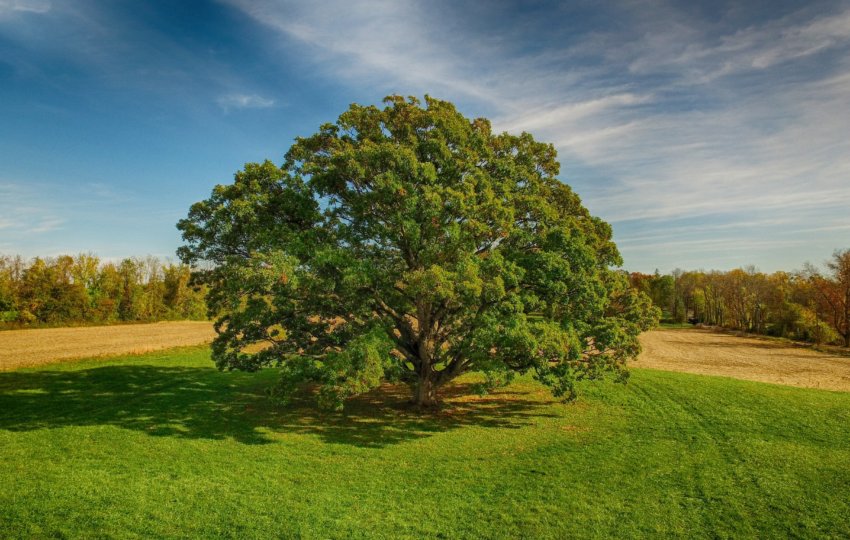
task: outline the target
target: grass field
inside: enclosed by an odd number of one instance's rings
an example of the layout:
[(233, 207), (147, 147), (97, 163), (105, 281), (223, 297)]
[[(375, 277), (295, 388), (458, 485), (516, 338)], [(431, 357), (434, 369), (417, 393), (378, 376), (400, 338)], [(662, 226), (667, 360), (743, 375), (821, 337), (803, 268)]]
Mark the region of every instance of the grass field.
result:
[(525, 379), (486, 399), (451, 397), (440, 415), (420, 417), (398, 405), (405, 395), (389, 388), (352, 404), (345, 415), (319, 413), (306, 402), (279, 410), (262, 395), (275, 374), (218, 373), (212, 366), (206, 348), (192, 348), (91, 362), (75, 362), (0, 373), (0, 538), (60, 537), (405, 538), (521, 537), (528, 538), (673, 536), (678, 537), (850, 537), (850, 394), (650, 370), (635, 370), (627, 387), (607, 383), (586, 387), (577, 403), (567, 406), (553, 402), (539, 386)]

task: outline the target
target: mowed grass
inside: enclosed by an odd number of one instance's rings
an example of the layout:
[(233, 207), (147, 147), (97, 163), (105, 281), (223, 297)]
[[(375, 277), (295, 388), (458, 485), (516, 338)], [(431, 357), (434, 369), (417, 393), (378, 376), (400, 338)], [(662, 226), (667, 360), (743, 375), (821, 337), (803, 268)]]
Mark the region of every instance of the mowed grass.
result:
[(850, 394), (787, 387), (697, 375), (636, 369), (628, 386), (605, 383), (586, 386), (578, 403), (562, 406), (531, 380), (523, 379), (501, 392), (484, 398), (460, 398), (455, 391), (441, 414), (420, 416), (400, 405), (405, 395), (387, 388), (352, 404), (344, 415), (319, 413), (307, 400), (282, 409), (269, 402), (262, 391), (275, 380), (274, 373), (220, 373), (213, 368), (206, 348), (193, 348), (94, 362), (78, 362), (0, 373), (0, 538), (45, 537), (411, 538), (717, 537), (850, 537)]

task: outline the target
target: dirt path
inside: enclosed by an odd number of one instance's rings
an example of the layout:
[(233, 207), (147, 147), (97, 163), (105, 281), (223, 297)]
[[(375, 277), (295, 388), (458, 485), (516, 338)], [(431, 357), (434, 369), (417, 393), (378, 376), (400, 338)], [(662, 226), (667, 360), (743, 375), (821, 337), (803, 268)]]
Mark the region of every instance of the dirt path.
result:
[(27, 366), (32, 366), (71, 359), (145, 352), (174, 347), (201, 344), (211, 341), (215, 335), (211, 323), (194, 321), (178, 321), (147, 324), (20, 330), (0, 331), (0, 371)]
[(733, 336), (708, 330), (691, 329), (657, 330), (643, 334), (641, 340), (643, 351), (637, 361), (631, 366), (693, 373), (725, 376), (748, 380), (822, 389), (850, 391), (850, 358), (818, 352), (809, 349), (766, 340)]

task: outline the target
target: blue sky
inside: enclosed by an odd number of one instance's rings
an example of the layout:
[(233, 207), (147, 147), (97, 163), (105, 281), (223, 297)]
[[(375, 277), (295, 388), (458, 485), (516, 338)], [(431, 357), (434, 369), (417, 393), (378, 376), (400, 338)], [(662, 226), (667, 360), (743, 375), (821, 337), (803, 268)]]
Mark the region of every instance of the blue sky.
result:
[(175, 225), (193, 202), (207, 197), (214, 184), (227, 183), (244, 163), (268, 158), (279, 163), (295, 136), (312, 134), (321, 123), (334, 120), (351, 102), (378, 103), (385, 94), (430, 95), (455, 102), (465, 115), (490, 117), (498, 130), (527, 131), (557, 147), (564, 181), (573, 186), (593, 213), (611, 222), (628, 270), (723, 269), (752, 264), (766, 271), (799, 268), (804, 261), (821, 262), (835, 249), (850, 247), (850, 5), (846, 2), (471, 2), (147, 1), (0, 0), (0, 253), (29, 256), (91, 251), (105, 258), (152, 254), (171, 258), (180, 241)]

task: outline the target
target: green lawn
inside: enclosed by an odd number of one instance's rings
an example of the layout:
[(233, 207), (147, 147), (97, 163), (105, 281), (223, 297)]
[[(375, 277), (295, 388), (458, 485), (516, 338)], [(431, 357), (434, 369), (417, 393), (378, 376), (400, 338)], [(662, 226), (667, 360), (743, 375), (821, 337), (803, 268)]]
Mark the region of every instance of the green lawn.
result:
[(695, 328), (695, 325), (685, 322), (681, 323), (671, 322), (661, 322), (659, 327), (662, 329), (691, 329)]
[(354, 403), (344, 415), (319, 413), (307, 403), (277, 409), (262, 394), (275, 374), (218, 373), (205, 349), (193, 348), (104, 361), (72, 363), (0, 373), (0, 537), (204, 537), (408, 538), (509, 537), (535, 538), (671, 536), (676, 537), (850, 537), (850, 395), (701, 376), (637, 370), (626, 387), (607, 383), (585, 387), (577, 404), (556, 404), (535, 382), (523, 380), (488, 398), (452, 399), (441, 415), (421, 417), (398, 405), (403, 396), (389, 392)]

